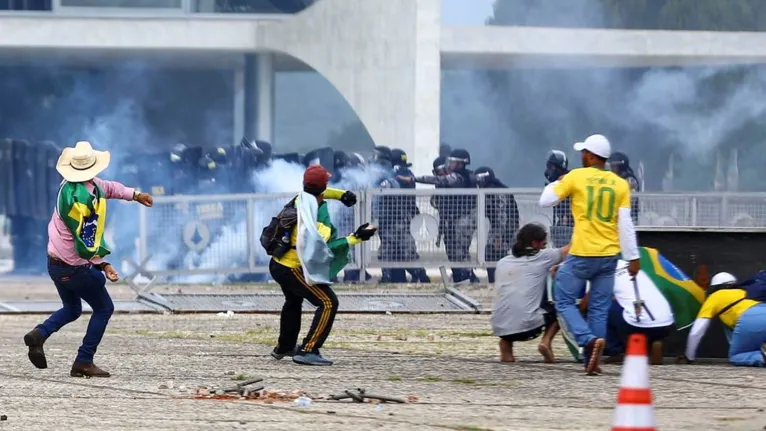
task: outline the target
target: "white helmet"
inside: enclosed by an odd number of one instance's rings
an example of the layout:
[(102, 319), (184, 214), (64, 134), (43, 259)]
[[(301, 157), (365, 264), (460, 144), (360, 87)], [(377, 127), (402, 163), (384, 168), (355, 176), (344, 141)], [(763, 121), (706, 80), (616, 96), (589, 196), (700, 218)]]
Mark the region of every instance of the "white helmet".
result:
[(710, 282), (710, 287), (716, 286), (733, 285), (737, 283), (737, 279), (731, 274), (726, 272), (720, 272), (713, 276)]

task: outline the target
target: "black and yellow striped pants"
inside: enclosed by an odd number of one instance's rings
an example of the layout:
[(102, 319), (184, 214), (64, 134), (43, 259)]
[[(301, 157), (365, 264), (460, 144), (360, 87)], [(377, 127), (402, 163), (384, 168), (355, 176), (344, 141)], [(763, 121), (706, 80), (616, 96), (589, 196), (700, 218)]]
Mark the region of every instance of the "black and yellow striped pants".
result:
[(285, 299), (280, 318), (280, 332), (277, 349), (280, 353), (290, 351), (297, 343), (301, 327), (302, 306), (304, 299), (317, 307), (310, 329), (303, 341), (301, 348), (306, 352), (317, 352), (322, 346), (329, 335), (338, 309), (338, 298), (329, 285), (311, 285), (307, 283), (303, 275), (302, 268), (290, 268), (271, 260), (269, 268), (273, 278), (281, 287)]

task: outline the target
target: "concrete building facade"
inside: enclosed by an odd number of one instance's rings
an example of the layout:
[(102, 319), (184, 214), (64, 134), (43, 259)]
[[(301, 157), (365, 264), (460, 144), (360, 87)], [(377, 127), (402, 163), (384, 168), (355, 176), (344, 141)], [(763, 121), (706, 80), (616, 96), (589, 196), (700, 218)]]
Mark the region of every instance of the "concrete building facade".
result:
[(60, 56), (79, 62), (112, 57), (140, 57), (160, 61), (211, 63), (236, 70), (233, 136), (248, 135), (273, 142), (274, 120), (274, 75), (276, 70), (312, 69), (323, 75), (352, 107), (376, 144), (400, 147), (410, 154), (416, 172), (427, 172), (438, 151), (440, 127), (440, 74), (442, 69), (536, 67), (613, 67), (757, 63), (766, 62), (766, 33), (744, 33), (502, 27), (442, 25), (440, 0), (322, 0), (295, 15), (265, 15), (194, 13), (179, 10), (179, 14), (133, 11), (129, 13), (88, 9), (56, 8), (49, 14), (22, 15), (12, 14), (0, 16), (0, 59), (22, 56)]

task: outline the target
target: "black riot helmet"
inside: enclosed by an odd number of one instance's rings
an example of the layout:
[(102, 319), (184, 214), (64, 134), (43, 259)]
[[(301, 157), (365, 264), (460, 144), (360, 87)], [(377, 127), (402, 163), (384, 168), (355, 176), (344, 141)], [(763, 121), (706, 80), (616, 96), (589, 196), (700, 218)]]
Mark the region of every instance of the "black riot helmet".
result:
[(629, 159), (625, 153), (619, 152), (615, 152), (609, 157), (608, 161), (611, 171), (619, 175), (623, 173), (631, 170), (629, 162)]
[(334, 153), (334, 167), (336, 171), (346, 167), (349, 165), (349, 159), (348, 155), (344, 152), (337, 149)]
[(370, 161), (376, 162), (382, 164), (389, 164), (391, 161), (391, 149), (386, 146), (375, 146), (373, 152), (372, 160)]
[(450, 152), (451, 154), (452, 148), (446, 143), (442, 142), (439, 149), (439, 156), (445, 158), (449, 157)]
[(433, 162), (433, 168), (432, 173), (435, 175), (441, 175), (445, 174), (447, 166), (446, 165), (447, 161), (446, 157), (442, 156), (438, 156)]
[(401, 166), (408, 167), (412, 166), (408, 161), (407, 154), (401, 149), (396, 148), (391, 150), (391, 161), (393, 166)]
[(464, 149), (455, 149), (450, 152), (448, 159), (447, 157), (449, 169), (453, 170), (456, 169), (462, 169), (471, 162), (470, 155), (468, 151)]
[(557, 150), (553, 150), (549, 152), (546, 163), (545, 177), (550, 183), (557, 181), (560, 177), (568, 172), (568, 160), (566, 155), (563, 151)]
[(493, 183), (495, 179), (495, 173), (491, 168), (484, 166), (477, 168), (474, 172), (479, 187), (483, 187), (489, 185)]

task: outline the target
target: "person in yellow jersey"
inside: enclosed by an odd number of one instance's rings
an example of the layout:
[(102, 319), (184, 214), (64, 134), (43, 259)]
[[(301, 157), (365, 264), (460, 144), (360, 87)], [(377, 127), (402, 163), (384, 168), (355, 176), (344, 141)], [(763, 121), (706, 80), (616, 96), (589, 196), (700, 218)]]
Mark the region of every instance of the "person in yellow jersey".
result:
[(756, 300), (746, 298), (746, 291), (738, 286), (738, 282), (734, 276), (728, 273), (718, 273), (712, 278), (710, 286), (707, 291), (707, 297), (701, 308), (689, 334), (684, 359), (690, 362), (695, 359), (698, 346), (713, 319), (719, 318), (724, 325), (730, 340), (729, 360), (733, 365), (761, 367), (766, 366), (766, 304)]
[[(603, 135), (592, 135), (583, 142), (576, 143), (573, 148), (581, 153), (583, 167), (571, 171), (545, 188), (539, 202), (542, 207), (551, 207), (566, 199), (571, 197), (571, 209), (574, 220), (574, 226), (569, 255), (557, 272), (555, 280), (555, 307), (580, 347), (584, 348), (584, 363), (587, 373), (592, 375), (600, 372), (599, 362), (605, 346), (607, 319), (614, 291), (615, 271), (621, 252), (622, 259), (629, 262), (628, 271), (633, 278), (640, 271), (639, 252), (631, 215), (631, 203), (630, 186), (626, 181), (606, 168), (606, 163), (611, 154), (611, 144)], [(575, 300), (584, 296), (588, 280), (590, 284), (587, 321), (582, 317)]]

